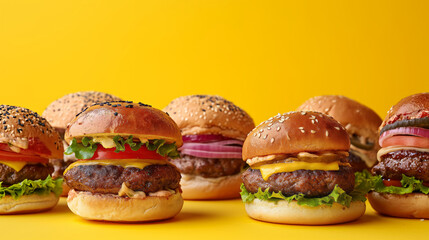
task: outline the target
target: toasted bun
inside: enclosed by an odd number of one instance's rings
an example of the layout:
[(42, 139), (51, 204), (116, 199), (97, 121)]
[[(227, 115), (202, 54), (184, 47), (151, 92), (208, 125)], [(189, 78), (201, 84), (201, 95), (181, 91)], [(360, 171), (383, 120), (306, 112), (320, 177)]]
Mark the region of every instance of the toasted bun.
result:
[(67, 202), (68, 206), (73, 213), (86, 219), (93, 220), (107, 221), (124, 222), (130, 222), (153, 221), (171, 218), (177, 215), (180, 211), (183, 205), (183, 200), (179, 192), (168, 197), (153, 197), (149, 196), (144, 198), (129, 198), (111, 194), (93, 194), (89, 192), (76, 192), (75, 190), (71, 190), (68, 195)]
[(367, 156), (364, 160), (368, 167), (372, 167), (377, 161), (376, 155), (380, 147), (378, 144), (378, 137), (379, 139), (378, 129), (382, 121), (379, 115), (371, 109), (364, 105), (356, 101), (346, 97), (338, 95), (326, 95), (322, 96), (318, 96), (311, 98), (303, 103), (297, 110), (315, 111), (324, 113), (331, 116), (343, 125), (347, 131), (350, 137), (357, 135), (365, 139), (368, 139), (375, 144), (373, 149), (369, 150), (365, 150), (351, 145), (351, 149)]
[(410, 218), (429, 218), (429, 196), (425, 194), (420, 193), (402, 194), (404, 195), (396, 194), (381, 193), (375, 192), (370, 192), (368, 195), (368, 199), (371, 205), (377, 212), (381, 214), (395, 217)]
[(387, 115), (382, 124), (379, 129), (381, 129), (387, 125), (398, 121), (407, 120), (418, 118), (422, 118), (422, 114), (429, 113), (429, 92), (421, 93), (409, 96), (401, 100), (388, 111)]
[(240, 197), (241, 174), (234, 175), (221, 177), (217, 178), (204, 178), (200, 176), (183, 174), (180, 182), (183, 193), (182, 194), (183, 198), (189, 200), (204, 200), (217, 199), (231, 199)]
[(350, 147), (350, 142), (349, 137), (345, 129), (336, 121), (331, 117), (322, 113), (314, 112), (306, 112), (291, 112), (273, 117), (262, 123), (251, 131), (245, 141), (243, 147), (243, 159), (245, 160), (256, 157), (261, 157), (269, 155), (284, 154), (295, 154), (301, 152), (339, 151), (348, 151)]
[(54, 193), (49, 193), (51, 194), (43, 195), (34, 194), (28, 195), (24, 195), (17, 199), (14, 199), (10, 196), (6, 196), (0, 199), (0, 214), (14, 214), (31, 213), (43, 211), (53, 208), (57, 203), (59, 199)]
[(56, 100), (49, 105), (41, 115), (46, 118), (50, 124), (60, 132), (64, 133), (65, 130), (68, 123), (74, 119), (76, 115), (88, 107), (96, 103), (106, 102), (111, 101), (120, 101), (121, 99), (115, 96), (106, 93), (93, 91), (83, 91), (81, 92), (71, 93), (64, 96)]
[(121, 102), (111, 102), (95, 104), (81, 113), (73, 120), (69, 124), (66, 130), (65, 139), (68, 143), (74, 138), (81, 138), (85, 136), (101, 136), (122, 135), (127, 136), (132, 135), (137, 138), (156, 139), (164, 139), (168, 142), (176, 142), (177, 147), (182, 145), (182, 136), (175, 122), (164, 112), (145, 104), (119, 101)]
[(299, 206), (296, 201), (287, 202), (289, 201), (277, 201), (279, 202), (264, 201), (259, 199), (255, 199), (250, 203), (246, 203), (245, 206), (247, 212), (250, 217), (259, 220), (268, 222), (289, 224), (310, 225), (320, 225), (335, 224), (353, 221), (361, 217), (365, 212), (365, 203), (358, 201), (353, 201), (349, 208), (335, 202), (332, 206), (322, 205), (317, 207)]
[(181, 130), (183, 135), (215, 134), (237, 139), (244, 140), (246, 136), (255, 126), (252, 118), (243, 110), (229, 101), (219, 96), (203, 95), (193, 95), (180, 97), (172, 101), (169, 105), (165, 107), (164, 111), (168, 112), (173, 119), (177, 124)]
[(8, 143), (15, 147), (23, 149), (35, 148), (40, 150), (40, 146), (33, 148), (33, 145), (43, 144), (51, 153), (47, 155), (43, 153), (35, 153), (46, 158), (62, 158), (63, 154), (63, 145), (59, 134), (54, 129), (45, 119), (29, 109), (6, 105), (0, 105), (0, 143)]

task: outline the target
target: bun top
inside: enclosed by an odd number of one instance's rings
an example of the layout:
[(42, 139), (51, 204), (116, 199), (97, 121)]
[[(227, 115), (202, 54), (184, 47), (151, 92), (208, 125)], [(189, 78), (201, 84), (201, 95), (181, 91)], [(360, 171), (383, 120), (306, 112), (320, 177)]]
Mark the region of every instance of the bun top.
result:
[(315, 111), (324, 113), (331, 116), (345, 127), (350, 135), (357, 134), (364, 137), (369, 138), (374, 142), (378, 142), (378, 129), (382, 121), (379, 115), (371, 109), (364, 105), (363, 105), (356, 101), (346, 97), (338, 95), (325, 95), (323, 96), (318, 96), (311, 98), (303, 103), (297, 110), (302, 111)]
[(243, 110), (229, 101), (219, 96), (203, 95), (192, 95), (190, 96), (185, 96), (174, 99), (171, 103), (164, 108), (164, 111), (168, 112), (181, 129), (182, 135), (189, 135), (210, 134), (221, 135), (226, 137), (244, 140), (246, 136), (255, 126), (252, 118)]
[(114, 101), (120, 101), (121, 99), (115, 96), (106, 93), (93, 91), (84, 91), (68, 94), (56, 100), (49, 105), (41, 115), (46, 118), (51, 125), (55, 128), (62, 134), (70, 121), (74, 119), (76, 115), (88, 107), (96, 103)]
[(113, 102), (98, 103), (88, 108), (76, 116), (68, 125), (65, 134), (65, 140), (69, 143), (74, 138), (79, 139), (86, 136), (90, 137), (115, 136), (113, 135), (127, 136), (132, 135), (136, 138), (145, 139), (163, 139), (170, 143), (175, 142), (178, 147), (182, 145), (182, 137), (179, 129), (176, 124), (165, 112), (142, 103), (135, 103), (128, 101), (117, 101)]
[(420, 93), (412, 95), (402, 99), (387, 112), (387, 115), (382, 124), (379, 129), (381, 129), (387, 125), (392, 124), (398, 121), (408, 120), (429, 117), (429, 93), (427, 92), (425, 93)]
[(251, 131), (245, 141), (243, 147), (243, 159), (245, 160), (257, 157), (262, 157), (270, 155), (291, 154), (297, 154), (301, 152), (306, 152), (315, 153), (325, 151), (348, 151), (350, 147), (350, 142), (348, 134), (342, 125), (329, 116), (321, 113), (315, 112), (300, 111), (296, 112), (291, 112), (273, 117), (262, 123)]
[[(36, 113), (28, 109), (14, 106), (4, 105), (0, 105), (0, 142), (11, 144), (11, 148), (16, 147), (23, 149), (29, 149), (34, 150), (35, 154), (47, 158), (63, 158), (63, 144), (59, 135), (47, 121)], [(37, 152), (45, 148), (49, 150), (50, 154), (46, 154), (46, 151)]]

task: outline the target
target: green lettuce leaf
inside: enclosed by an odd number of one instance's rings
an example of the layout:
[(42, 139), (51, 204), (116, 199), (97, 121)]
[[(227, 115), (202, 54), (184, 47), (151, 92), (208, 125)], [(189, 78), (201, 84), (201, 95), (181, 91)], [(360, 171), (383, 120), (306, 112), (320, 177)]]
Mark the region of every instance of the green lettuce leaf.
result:
[(62, 186), (63, 178), (52, 179), (49, 175), (46, 179), (42, 180), (30, 180), (26, 179), (21, 182), (7, 187), (3, 187), (0, 181), (0, 199), (8, 195), (14, 199), (18, 199), (20, 197), (24, 195), (37, 194), (39, 195), (48, 194), (51, 192), (55, 193), (59, 197), (62, 192)]
[[(137, 151), (139, 149), (145, 144), (146, 148), (151, 151), (155, 151), (159, 154), (164, 157), (166, 156), (170, 158), (176, 158), (179, 156), (179, 152), (177, 151), (177, 147), (175, 143), (166, 143), (165, 140), (157, 139), (148, 141), (144, 143), (138, 142), (133, 142), (133, 137), (131, 134), (128, 138), (124, 138), (118, 135), (113, 138), (116, 147), (115, 152), (117, 153), (125, 151), (125, 145), (128, 144), (133, 151)], [(96, 150), (98, 146), (98, 143), (93, 142), (93, 140), (85, 136), (79, 144), (76, 139), (72, 139), (70, 146), (66, 149), (65, 154), (68, 155), (75, 153), (76, 159), (89, 159), (93, 157)]]
[(370, 179), (372, 186), (372, 190), (381, 193), (405, 194), (416, 192), (424, 193), (425, 194), (429, 194), (429, 187), (423, 185), (423, 182), (420, 180), (414, 178), (416, 177), (409, 177), (403, 174), (402, 177), (401, 183), (402, 187), (390, 186), (385, 186), (383, 182), (382, 176), (378, 175), (371, 178)]

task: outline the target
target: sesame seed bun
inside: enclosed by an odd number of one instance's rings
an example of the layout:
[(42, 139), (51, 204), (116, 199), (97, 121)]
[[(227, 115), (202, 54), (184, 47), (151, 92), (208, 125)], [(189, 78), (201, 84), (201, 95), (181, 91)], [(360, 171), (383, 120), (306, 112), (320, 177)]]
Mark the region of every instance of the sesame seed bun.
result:
[(66, 128), (67, 124), (73, 120), (76, 115), (88, 107), (96, 103), (112, 101), (120, 101), (121, 99), (115, 96), (106, 93), (93, 91), (83, 91), (81, 92), (71, 93), (64, 96), (56, 100), (49, 105), (42, 114), (43, 117), (47, 119), (49, 123), (61, 133), (63, 134)]
[(175, 142), (179, 148), (182, 144), (182, 137), (176, 123), (164, 112), (145, 104), (120, 101), (115, 102), (99, 103), (88, 108), (71, 121), (66, 129), (65, 140), (69, 143), (74, 138), (79, 139), (83, 137), (106, 136), (118, 135), (125, 136), (133, 135), (135, 138), (154, 139), (163, 139), (169, 142)]
[(243, 147), (243, 159), (245, 160), (257, 157), (261, 157), (260, 161), (253, 161), (251, 165), (268, 160), (262, 157), (270, 155), (293, 154), (297, 154), (301, 152), (343, 151), (348, 151), (350, 146), (350, 141), (348, 135), (343, 126), (336, 121), (331, 117), (322, 113), (300, 111), (302, 112), (291, 112), (273, 117), (262, 123), (251, 131), (245, 141)]
[(371, 205), (377, 212), (381, 214), (395, 217), (408, 218), (424, 218), (429, 219), (429, 195), (420, 193), (402, 194), (392, 194), (386, 193), (370, 192), (368, 195), (368, 199)]
[(326, 95), (322, 96), (318, 96), (311, 98), (303, 103), (298, 109), (301, 111), (315, 111), (324, 113), (331, 116), (343, 125), (351, 138), (354, 135), (367, 139), (373, 143), (374, 143), (374, 147), (368, 151), (357, 147), (352, 144), (351, 149), (367, 156), (367, 158), (363, 159), (368, 167), (372, 167), (376, 163), (377, 159), (376, 155), (380, 147), (378, 144), (378, 129), (382, 121), (379, 115), (371, 109), (364, 105), (356, 101), (346, 97), (338, 95)]
[(49, 194), (43, 195), (34, 194), (28, 195), (24, 195), (17, 199), (13, 199), (12, 196), (7, 196), (3, 197), (0, 201), (0, 214), (15, 214), (32, 213), (44, 211), (48, 210), (54, 207), (57, 203), (59, 199), (53, 192)]
[(320, 225), (335, 224), (353, 221), (361, 217), (365, 212), (365, 203), (358, 201), (353, 201), (349, 208), (335, 202), (332, 206), (324, 205), (313, 207), (301, 206), (295, 201), (288, 202), (283, 200), (275, 202), (262, 200), (258, 199), (254, 199), (251, 203), (246, 203), (245, 206), (247, 212), (250, 217), (262, 221), (287, 224), (312, 225)]
[(94, 194), (87, 192), (71, 190), (68, 195), (67, 202), (68, 206), (73, 213), (86, 219), (91, 220), (122, 222), (155, 221), (171, 218), (177, 215), (180, 211), (183, 205), (183, 200), (179, 192), (173, 195), (160, 197), (161, 196), (147, 196), (143, 198), (137, 198), (119, 197), (118, 195), (108, 194)]
[(181, 129), (182, 135), (214, 134), (237, 139), (244, 140), (246, 136), (254, 127), (253, 119), (243, 110), (229, 101), (219, 96), (203, 95), (193, 95), (189, 96), (185, 96), (174, 99), (171, 103), (164, 108), (164, 111), (168, 112), (169, 114)]
[(387, 115), (384, 120), (380, 127), (380, 130), (384, 128), (387, 124), (392, 124), (398, 121), (408, 120), (412, 119), (421, 118), (423, 113), (428, 113), (429, 105), (429, 91), (424, 93), (420, 93), (409, 96), (402, 99), (387, 112)]
[(200, 176), (183, 174), (180, 182), (183, 193), (182, 194), (183, 198), (189, 200), (204, 200), (215, 199), (231, 199), (240, 197), (240, 186), (242, 181), (241, 178), (241, 173), (233, 175), (214, 178), (205, 178)]
[(0, 105), (0, 142), (10, 144), (15, 147), (23, 149), (41, 149), (37, 145), (41, 144), (49, 150), (50, 154), (34, 151), (35, 154), (45, 158), (62, 158), (63, 152), (63, 146), (62, 141), (59, 135), (44, 118), (40, 116), (36, 113), (28, 109), (24, 108), (6, 105)]

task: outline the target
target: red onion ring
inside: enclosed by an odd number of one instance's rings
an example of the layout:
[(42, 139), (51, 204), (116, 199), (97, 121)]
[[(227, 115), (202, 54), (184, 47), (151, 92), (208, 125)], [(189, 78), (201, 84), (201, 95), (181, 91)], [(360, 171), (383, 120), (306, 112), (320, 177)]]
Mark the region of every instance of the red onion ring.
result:
[(400, 135), (418, 136), (420, 137), (429, 138), (429, 129), (420, 128), (416, 127), (401, 127), (399, 128), (398, 128), (386, 131), (382, 133), (379, 139), (379, 145), (382, 146), (384, 141), (388, 138), (393, 136)]
[(180, 151), (184, 149), (200, 150), (204, 151), (217, 152), (237, 152), (241, 153), (242, 149), (242, 147), (240, 146), (225, 146), (220, 144), (208, 143), (184, 143), (181, 148), (177, 149)]
[(182, 147), (178, 149), (181, 153), (197, 157), (210, 158), (237, 158), (241, 159), (242, 155), (242, 149), (243, 141), (238, 140), (224, 137), (220, 135), (187, 135), (183, 137), (184, 143)]
[(208, 142), (219, 141), (228, 140), (232, 140), (232, 138), (228, 138), (221, 135), (212, 135), (206, 134), (208, 135), (186, 135), (182, 136), (183, 142)]
[(241, 152), (218, 152), (204, 151), (192, 149), (183, 149), (181, 152), (181, 153), (198, 157), (207, 158), (229, 158), (240, 159), (243, 157), (242, 156)]

